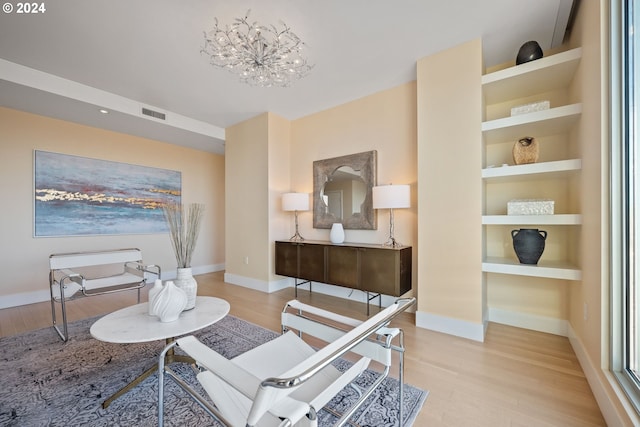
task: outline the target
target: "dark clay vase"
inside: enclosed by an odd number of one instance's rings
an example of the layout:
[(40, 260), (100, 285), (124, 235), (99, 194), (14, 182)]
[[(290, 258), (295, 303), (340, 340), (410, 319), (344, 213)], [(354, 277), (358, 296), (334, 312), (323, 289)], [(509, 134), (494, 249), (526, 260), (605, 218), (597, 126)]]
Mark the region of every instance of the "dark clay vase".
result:
[(518, 65), (539, 59), (543, 57), (543, 52), (540, 46), (537, 41), (528, 41), (521, 46), (517, 55), (516, 61), (516, 65)]
[(536, 265), (541, 256), (545, 247), (545, 241), (547, 236), (547, 232), (543, 230), (533, 229), (522, 229), (518, 230), (512, 230), (511, 233), (513, 241), (513, 246), (517, 256), (521, 264), (525, 264)]

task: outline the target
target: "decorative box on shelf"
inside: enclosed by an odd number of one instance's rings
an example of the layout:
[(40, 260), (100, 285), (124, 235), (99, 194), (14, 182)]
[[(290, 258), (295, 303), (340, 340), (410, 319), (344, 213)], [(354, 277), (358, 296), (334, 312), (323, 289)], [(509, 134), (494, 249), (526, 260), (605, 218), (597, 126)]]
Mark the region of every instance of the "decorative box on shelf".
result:
[(549, 199), (515, 199), (509, 201), (507, 204), (507, 215), (554, 215), (554, 201)]
[(530, 113), (539, 111), (548, 110), (550, 107), (550, 101), (540, 101), (523, 105), (517, 106), (511, 108), (511, 116), (515, 116), (517, 115)]

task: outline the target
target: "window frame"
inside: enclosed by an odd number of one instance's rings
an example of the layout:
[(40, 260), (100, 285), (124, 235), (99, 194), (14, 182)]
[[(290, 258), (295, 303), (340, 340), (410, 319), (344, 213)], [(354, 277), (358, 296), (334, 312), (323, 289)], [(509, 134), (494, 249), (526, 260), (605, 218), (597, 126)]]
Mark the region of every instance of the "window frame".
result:
[(611, 239), (610, 262), (611, 267), (610, 342), (610, 368), (621, 387), (638, 413), (640, 413), (640, 366), (636, 366), (635, 373), (631, 368), (633, 363), (639, 365), (637, 353), (640, 349), (640, 304), (633, 303), (640, 291), (640, 209), (635, 209), (636, 201), (640, 199), (640, 151), (637, 145), (640, 115), (640, 78), (636, 82), (635, 72), (640, 70), (640, 33), (633, 34), (632, 24), (640, 28), (640, 8), (633, 9), (633, 0), (611, 1), (610, 42), (611, 61), (610, 66), (611, 97), (610, 108), (611, 119), (610, 144), (611, 159), (610, 172), (610, 227)]

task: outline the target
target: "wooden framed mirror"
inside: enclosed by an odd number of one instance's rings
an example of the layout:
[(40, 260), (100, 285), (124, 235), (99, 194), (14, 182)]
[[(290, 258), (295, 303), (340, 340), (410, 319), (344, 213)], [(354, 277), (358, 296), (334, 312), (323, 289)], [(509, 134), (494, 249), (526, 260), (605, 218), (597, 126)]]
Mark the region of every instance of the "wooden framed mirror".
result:
[(376, 213), (372, 206), (372, 189), (377, 183), (377, 150), (365, 152), (328, 159), (313, 162), (313, 179), (314, 183), (313, 210), (313, 228), (331, 228), (332, 223), (341, 222), (345, 229), (377, 229)]

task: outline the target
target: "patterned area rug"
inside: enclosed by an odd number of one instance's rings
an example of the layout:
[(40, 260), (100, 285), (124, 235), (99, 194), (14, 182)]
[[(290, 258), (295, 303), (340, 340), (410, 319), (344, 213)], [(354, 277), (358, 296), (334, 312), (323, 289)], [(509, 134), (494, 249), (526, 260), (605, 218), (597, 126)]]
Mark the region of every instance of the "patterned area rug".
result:
[[(0, 388), (0, 426), (157, 426), (157, 375), (150, 376), (126, 394), (117, 399), (106, 409), (102, 409), (101, 403), (157, 361), (157, 356), (163, 348), (163, 342), (136, 344), (113, 344), (97, 341), (90, 336), (89, 328), (96, 318), (69, 323), (70, 341), (63, 343), (51, 327), (15, 336), (0, 339), (0, 377), (3, 384)], [(227, 357), (231, 358), (276, 337), (276, 333), (232, 316), (228, 316), (217, 323), (195, 334), (203, 342)], [(397, 426), (397, 405), (398, 381), (388, 377), (385, 382), (363, 407), (350, 421), (355, 426)], [(165, 380), (165, 426), (193, 426), (216, 425), (209, 416), (170, 379)], [(429, 393), (405, 384), (404, 406), (405, 426), (411, 426)], [(353, 397), (344, 391), (328, 405), (328, 410), (321, 410), (319, 426), (331, 426), (337, 418), (330, 412), (338, 412)], [(190, 384), (198, 386), (193, 370), (185, 364), (175, 363), (171, 368), (187, 377)], [(363, 382), (375, 374), (366, 371)]]

